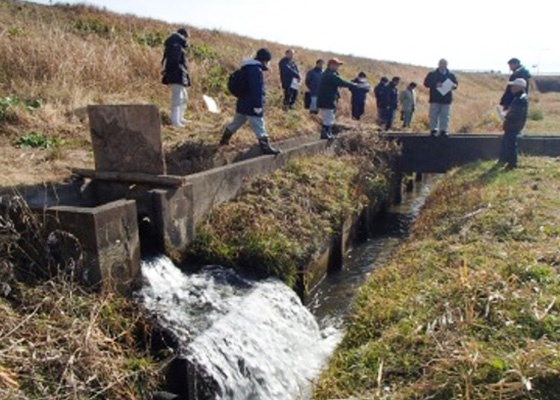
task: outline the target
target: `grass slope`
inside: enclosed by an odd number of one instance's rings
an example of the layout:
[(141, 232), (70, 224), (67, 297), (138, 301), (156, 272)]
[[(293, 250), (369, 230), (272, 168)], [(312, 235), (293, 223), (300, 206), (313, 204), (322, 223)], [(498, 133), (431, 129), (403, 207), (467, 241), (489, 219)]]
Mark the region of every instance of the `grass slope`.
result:
[[(153, 103), (161, 108), (164, 121), (168, 120), (169, 91), (160, 82), (160, 65), (163, 39), (177, 27), (159, 21), (115, 14), (92, 7), (59, 5), (50, 7), (10, 0), (0, 1), (0, 141), (0, 156), (4, 161), (5, 170), (0, 181), (0, 186), (5, 186), (59, 179), (68, 175), (67, 166), (93, 166), (85, 108), (88, 104), (133, 103)], [(166, 126), (164, 132), (165, 147), (170, 152), (178, 148), (180, 158), (193, 153), (207, 157), (245, 147), (254, 143), (253, 134), (246, 128), (233, 139), (233, 149), (219, 149), (215, 146), (225, 123), (232, 117), (235, 100), (226, 90), (227, 77), (244, 58), (251, 57), (260, 46), (268, 46), (274, 54), (273, 69), (267, 76), (268, 96), (267, 126), (274, 141), (317, 131), (318, 121), (309, 117), (298, 102), (298, 109), (288, 114), (281, 112), (281, 93), (276, 63), (286, 49), (285, 45), (254, 40), (223, 32), (191, 28), (190, 70), (194, 84), (190, 91), (188, 118), (192, 121), (186, 129), (178, 130)], [(482, 132), (499, 130), (499, 124), (493, 114), (505, 82), (505, 77), (460, 74), (461, 86), (456, 95), (452, 124), (453, 131)], [(423, 80), (428, 69), (413, 66), (338, 55), (347, 62), (342, 71), (345, 77), (352, 78), (361, 70), (366, 71), (374, 84), (381, 75), (400, 75), (405, 83)], [(537, 106), (546, 118), (530, 124), (530, 131), (542, 133), (555, 132), (560, 115), (551, 101), (559, 102), (560, 95), (536, 95)], [(296, 49), (298, 62), (304, 72), (320, 57), (327, 58), (334, 55), (306, 49)], [(427, 127), (427, 93), (422, 87), (414, 129), (426, 131)], [(223, 111), (216, 116), (207, 112), (202, 99), (202, 93), (214, 95)], [(20, 138), (30, 136), (43, 138), (57, 144), (48, 148), (21, 145)], [(349, 125), (349, 92), (344, 90), (338, 120)], [(370, 95), (364, 125), (374, 126), (375, 106)]]
[(476, 164), (450, 173), (434, 190), (413, 229), (412, 237), (397, 253), (387, 267), (377, 272), (361, 291), (344, 340), (315, 388), (315, 398), (414, 399), (558, 399), (560, 391), (560, 279), (558, 274), (560, 263), (560, 161), (554, 159), (523, 158), (521, 168), (513, 172), (501, 172), (491, 169), (491, 163)]

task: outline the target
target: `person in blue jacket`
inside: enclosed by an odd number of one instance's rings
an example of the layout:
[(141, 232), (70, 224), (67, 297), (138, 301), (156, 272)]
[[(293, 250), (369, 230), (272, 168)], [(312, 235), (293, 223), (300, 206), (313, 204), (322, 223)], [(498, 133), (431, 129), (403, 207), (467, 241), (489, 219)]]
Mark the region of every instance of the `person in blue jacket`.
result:
[(520, 60), (516, 58), (513, 58), (507, 62), (512, 73), (509, 78), (509, 82), (504, 93), (501, 99), (500, 104), (504, 110), (508, 110), (508, 109), (515, 97), (512, 86), (509, 84), (517, 79), (522, 78), (527, 82), (527, 86), (525, 91), (528, 95), (529, 89), (529, 82), (531, 75), (529, 71), (522, 65)]
[(280, 75), (282, 87), (284, 91), (284, 100), (283, 107), (286, 111), (292, 108), (297, 99), (298, 91), (293, 85), (294, 81), (300, 82), (301, 78), (299, 70), (297, 65), (293, 59), (295, 54), (293, 50), (286, 50), (285, 57), (280, 60), (279, 65)]
[(517, 139), (525, 126), (527, 119), (529, 105), (526, 90), (528, 85), (526, 80), (522, 78), (518, 78), (513, 81), (509, 82), (508, 86), (513, 96), (503, 123), (504, 134), (502, 139), (500, 156), (499, 160), (499, 164), (506, 164), (506, 169), (513, 169), (517, 167), (518, 155), (518, 148)]
[(318, 114), (317, 100), (318, 96), (319, 88), (323, 71), (324, 65), (324, 60), (320, 59), (316, 61), (316, 66), (308, 71), (306, 78), (305, 83), (307, 87), (310, 98), (310, 103), (309, 110), (311, 114)]
[(394, 122), (395, 114), (399, 104), (399, 97), (398, 86), (400, 82), (400, 77), (393, 77), (386, 87), (384, 91), (384, 95), (381, 104), (383, 122), (386, 130), (390, 130)]
[(389, 79), (385, 76), (381, 78), (381, 79), (377, 86), (374, 89), (374, 94), (376, 99), (377, 113), (377, 123), (380, 125), (384, 124), (383, 117), (383, 112), (382, 103), (385, 96), (385, 92)]
[(226, 127), (221, 138), (220, 145), (228, 145), (232, 136), (236, 132), (248, 121), (257, 138), (261, 151), (265, 154), (270, 154), (275, 155), (281, 152), (270, 145), (268, 135), (265, 128), (264, 114), (265, 108), (265, 86), (263, 72), (268, 70), (268, 65), (272, 58), (271, 54), (268, 50), (263, 48), (257, 52), (255, 59), (243, 61), (241, 69), (246, 88), (246, 93), (238, 98), (236, 106), (236, 113), (232, 123)]
[(187, 124), (184, 116), (187, 106), (187, 102), (188, 98), (187, 89), (190, 85), (190, 79), (187, 67), (187, 60), (185, 56), (185, 51), (188, 47), (188, 33), (185, 28), (181, 28), (167, 38), (164, 44), (164, 52), (162, 60), (162, 83), (171, 87), (172, 94), (171, 97), (171, 126), (183, 127)]
[(367, 79), (365, 72), (360, 72), (356, 78), (352, 82), (356, 84), (358, 88), (352, 89), (351, 105), (352, 103), (352, 118), (355, 120), (360, 120), (363, 115), (365, 111), (366, 98), (367, 94), (371, 89), (371, 87)]

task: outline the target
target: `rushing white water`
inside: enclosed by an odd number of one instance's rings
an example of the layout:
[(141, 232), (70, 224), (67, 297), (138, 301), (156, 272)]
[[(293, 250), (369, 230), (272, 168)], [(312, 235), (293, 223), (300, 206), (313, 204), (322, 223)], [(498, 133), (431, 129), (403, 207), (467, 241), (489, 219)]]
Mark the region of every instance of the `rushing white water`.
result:
[(262, 282), (255, 282), (241, 278), (232, 271), (213, 267), (191, 275), (184, 274), (168, 259), (163, 257), (143, 263), (143, 272), (146, 282), (142, 295), (146, 308), (158, 317), (161, 324), (179, 339), (182, 353), (188, 360), (212, 380), (216, 399), (240, 400), (257, 399), (291, 400), (307, 397), (311, 381), (317, 377), (322, 367), (341, 339), (342, 333), (333, 328), (321, 329), (313, 316), (303, 305), (294, 292), (280, 281), (270, 279)]

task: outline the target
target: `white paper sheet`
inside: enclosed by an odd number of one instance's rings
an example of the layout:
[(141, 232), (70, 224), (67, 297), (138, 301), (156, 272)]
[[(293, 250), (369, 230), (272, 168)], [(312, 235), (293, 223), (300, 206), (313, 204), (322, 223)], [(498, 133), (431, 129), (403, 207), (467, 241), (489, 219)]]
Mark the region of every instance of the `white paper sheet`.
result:
[(218, 113), (220, 113), (220, 111), (216, 102), (213, 98), (206, 95), (203, 95), (203, 99), (206, 105), (209, 112), (217, 114)]
[(291, 88), (295, 90), (299, 90), (301, 86), (301, 82), (296, 78), (292, 79)]
[(455, 85), (453, 81), (452, 81), (448, 78), (447, 80), (443, 82), (441, 87), (437, 88), (437, 89), (442, 95), (443, 96), (447, 95), (453, 89)]

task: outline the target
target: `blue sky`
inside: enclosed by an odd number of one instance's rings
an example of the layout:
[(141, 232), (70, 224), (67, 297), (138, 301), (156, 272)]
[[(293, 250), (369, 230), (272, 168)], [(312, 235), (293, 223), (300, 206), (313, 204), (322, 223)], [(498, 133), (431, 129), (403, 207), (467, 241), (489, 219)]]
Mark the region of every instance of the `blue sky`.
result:
[[(557, 30), (557, 7), (549, 0), (471, 0), (462, 2), (434, 0), (395, 0), (389, 1), (363, 0), (180, 0), (67, 0), (63, 3), (86, 3), (101, 6), (116, 12), (130, 13), (179, 24), (184, 23), (198, 27), (220, 29), (260, 39), (347, 54), (434, 67), (440, 57), (446, 57), (453, 69), (488, 70), (507, 70), (506, 61), (512, 57), (517, 57), (535, 73), (540, 60), (540, 72), (560, 72), (560, 42)], [(35, 2), (50, 4), (50, 0), (40, 0)]]

